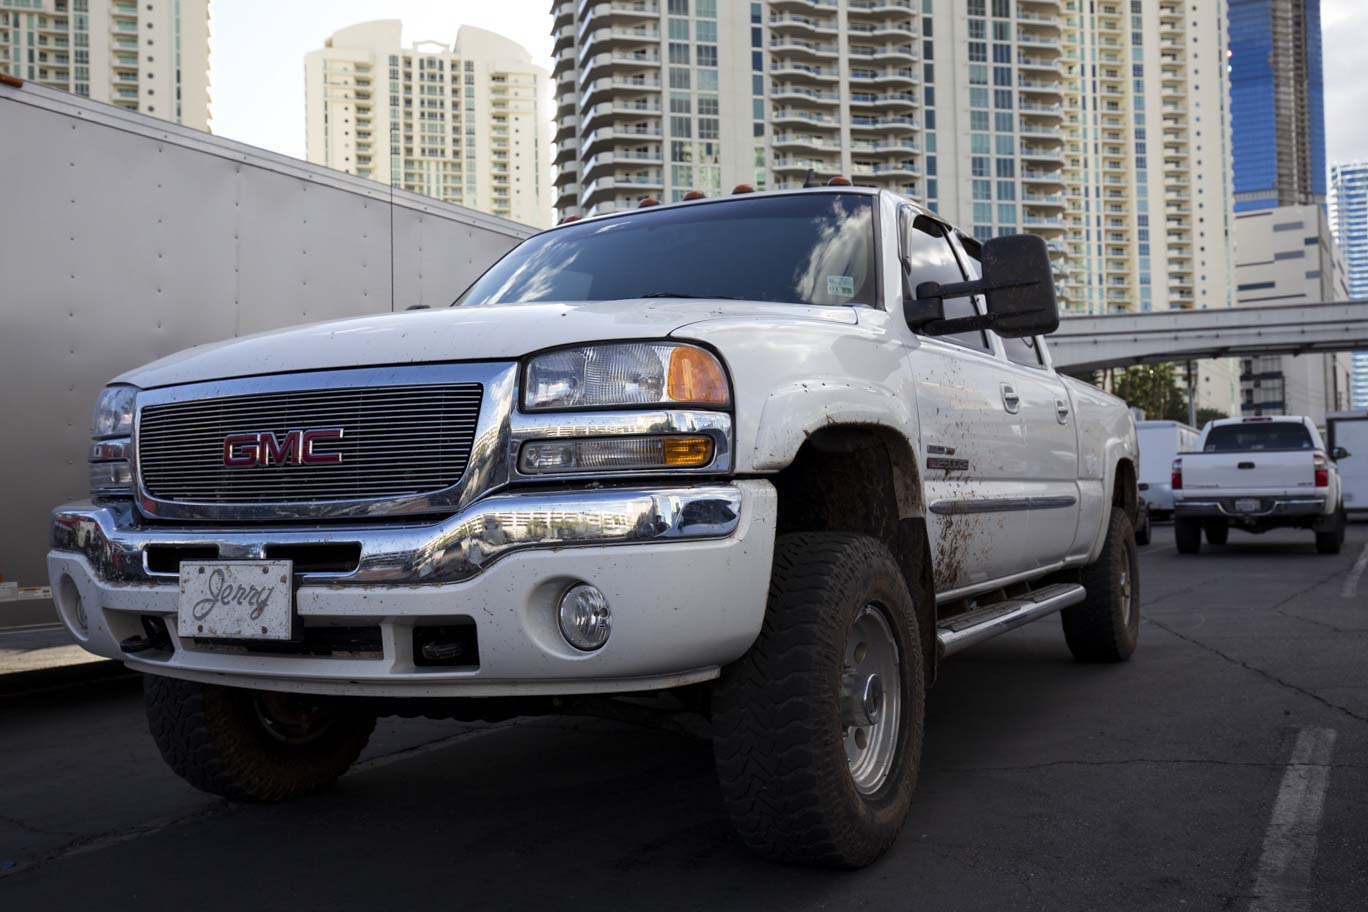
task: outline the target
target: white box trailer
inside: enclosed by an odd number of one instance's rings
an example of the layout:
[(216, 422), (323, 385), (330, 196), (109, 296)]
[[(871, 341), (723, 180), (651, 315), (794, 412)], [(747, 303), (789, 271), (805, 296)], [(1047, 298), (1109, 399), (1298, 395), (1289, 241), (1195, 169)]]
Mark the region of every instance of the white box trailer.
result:
[(1332, 449), (1341, 448), (1349, 454), (1337, 461), (1341, 479), (1345, 510), (1351, 516), (1368, 516), (1368, 411), (1330, 413), (1327, 417), (1326, 443)]
[(5, 154), (0, 229), (0, 408), (15, 438), (0, 454), (0, 583), (17, 583), (10, 598), (0, 598), (0, 627), (50, 619), (44, 584), (49, 512), (54, 505), (86, 493), (89, 420), (94, 398), (106, 380), (133, 367), (189, 346), (299, 323), (426, 305), (444, 307), (503, 253), (536, 229), (40, 86), (0, 84), (0, 130)]
[(1173, 495), (1171, 485), (1171, 470), (1173, 460), (1178, 453), (1190, 450), (1196, 446), (1200, 436), (1200, 431), (1181, 422), (1168, 420), (1145, 420), (1137, 422), (1137, 436), (1140, 456), (1139, 487), (1154, 516), (1165, 516), (1173, 511)]

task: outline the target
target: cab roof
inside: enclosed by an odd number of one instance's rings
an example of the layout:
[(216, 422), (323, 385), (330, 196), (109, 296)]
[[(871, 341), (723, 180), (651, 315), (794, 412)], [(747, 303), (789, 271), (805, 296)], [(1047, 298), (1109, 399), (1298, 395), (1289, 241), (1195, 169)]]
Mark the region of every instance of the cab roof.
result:
[(594, 215), (584, 216), (569, 222), (564, 221), (544, 231), (553, 231), (576, 225), (610, 219), (627, 217), (676, 208), (698, 206), (727, 201), (741, 201), (804, 194), (833, 194), (879, 196), (886, 194), (895, 198), (901, 203), (913, 206), (919, 212), (940, 221), (945, 221), (918, 202), (883, 188), (850, 185), (846, 186), (823, 186), (811, 188), (792, 188), (764, 191), (736, 192), (684, 201), (664, 202), (649, 207), (617, 210)]

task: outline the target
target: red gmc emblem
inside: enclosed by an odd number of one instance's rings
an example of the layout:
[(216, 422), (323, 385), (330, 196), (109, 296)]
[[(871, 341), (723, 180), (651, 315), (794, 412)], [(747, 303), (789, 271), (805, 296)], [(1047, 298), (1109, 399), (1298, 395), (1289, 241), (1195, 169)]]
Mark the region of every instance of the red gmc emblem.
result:
[(277, 465), (284, 466), (293, 461), (296, 465), (340, 464), (344, 458), (339, 452), (317, 452), (314, 447), (321, 442), (341, 440), (344, 436), (344, 428), (329, 428), (324, 429), (294, 430), (287, 432), (282, 441), (271, 431), (232, 434), (225, 438), (223, 448), (223, 466), (237, 468)]

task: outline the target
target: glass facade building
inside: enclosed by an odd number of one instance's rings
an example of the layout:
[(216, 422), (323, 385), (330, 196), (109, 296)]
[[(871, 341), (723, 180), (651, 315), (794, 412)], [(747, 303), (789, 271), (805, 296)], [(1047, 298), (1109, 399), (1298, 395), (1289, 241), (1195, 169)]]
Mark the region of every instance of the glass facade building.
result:
[[(1331, 170), (1331, 209), (1332, 225), (1342, 253), (1350, 298), (1357, 300), (1368, 299), (1368, 161), (1336, 164)], [(1353, 406), (1357, 409), (1368, 409), (1368, 351), (1353, 354), (1351, 383)]]
[(1229, 0), (1229, 61), (1236, 212), (1321, 202), (1326, 197), (1322, 57), (1319, 0)]

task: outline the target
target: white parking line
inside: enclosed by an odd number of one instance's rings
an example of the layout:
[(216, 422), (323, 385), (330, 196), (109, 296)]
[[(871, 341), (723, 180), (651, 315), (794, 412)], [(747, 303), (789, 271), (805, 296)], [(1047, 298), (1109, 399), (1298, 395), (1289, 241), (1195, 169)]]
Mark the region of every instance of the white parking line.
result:
[(1307, 912), (1310, 908), (1311, 871), (1330, 772), (1330, 763), (1336, 732), (1330, 729), (1308, 728), (1300, 731), (1278, 793), (1264, 842), (1249, 912)]
[(1364, 548), (1346, 578), (1340, 595), (1345, 598), (1353, 598), (1356, 594), (1357, 588), (1360, 580), (1368, 568), (1368, 544), (1365, 544)]

